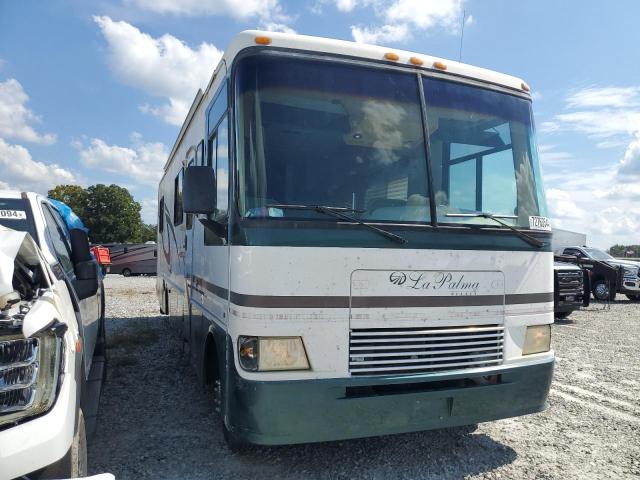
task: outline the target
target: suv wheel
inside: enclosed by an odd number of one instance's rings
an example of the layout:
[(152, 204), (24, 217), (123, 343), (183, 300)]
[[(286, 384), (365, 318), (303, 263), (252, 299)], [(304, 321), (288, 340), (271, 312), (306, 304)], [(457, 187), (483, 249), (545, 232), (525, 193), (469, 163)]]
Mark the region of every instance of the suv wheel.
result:
[(122, 270), (122, 275), (125, 277), (127, 277), (131, 276), (132, 273), (130, 269), (126, 268)]
[(628, 294), (626, 295), (629, 300), (633, 302), (640, 302), (640, 294), (630, 295), (632, 294)]

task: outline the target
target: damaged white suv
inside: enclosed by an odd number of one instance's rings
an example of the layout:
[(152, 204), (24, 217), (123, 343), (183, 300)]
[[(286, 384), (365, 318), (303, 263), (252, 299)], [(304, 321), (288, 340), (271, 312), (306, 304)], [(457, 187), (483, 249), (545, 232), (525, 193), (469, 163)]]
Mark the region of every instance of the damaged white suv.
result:
[(86, 437), (94, 429), (101, 384), (105, 372), (104, 298), (103, 287), (97, 264), (90, 253), (87, 235), (82, 229), (70, 228), (51, 202), (38, 194), (0, 191), (0, 480), (18, 477), (35, 478), (64, 478), (85, 476), (87, 472)]

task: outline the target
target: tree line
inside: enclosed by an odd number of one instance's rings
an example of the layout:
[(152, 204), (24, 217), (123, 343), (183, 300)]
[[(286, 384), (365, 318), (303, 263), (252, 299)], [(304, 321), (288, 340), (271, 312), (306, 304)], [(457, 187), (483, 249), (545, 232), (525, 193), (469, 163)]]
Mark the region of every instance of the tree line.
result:
[(609, 254), (615, 257), (636, 257), (634, 258), (640, 257), (640, 245), (626, 245), (628, 246), (616, 244), (609, 248)]
[(78, 215), (89, 230), (90, 238), (93, 244), (116, 243), (142, 243), (156, 240), (156, 225), (144, 223), (141, 217), (141, 204), (135, 201), (127, 189), (114, 184), (110, 185), (98, 184), (84, 188), (77, 185), (59, 185), (48, 191), (48, 197), (64, 202)]

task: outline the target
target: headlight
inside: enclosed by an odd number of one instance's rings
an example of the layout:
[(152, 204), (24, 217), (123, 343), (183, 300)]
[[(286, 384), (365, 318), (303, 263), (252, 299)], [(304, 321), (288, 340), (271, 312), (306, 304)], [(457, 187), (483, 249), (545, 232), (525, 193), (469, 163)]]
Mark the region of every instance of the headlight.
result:
[(624, 270), (624, 275), (627, 276), (635, 276), (638, 274), (638, 270), (637, 268), (629, 267), (625, 267)]
[(47, 332), (31, 338), (25, 338), (20, 336), (0, 337), (0, 426), (9, 423), (17, 421), (23, 418), (40, 414), (47, 411), (52, 405), (55, 399), (60, 369), (60, 362), (62, 346), (62, 339), (58, 337), (52, 332)]
[(251, 337), (241, 336), (238, 340), (238, 345), (239, 361), (242, 368), (251, 371), (303, 370), (309, 369), (309, 363), (301, 337)]
[(524, 355), (546, 352), (550, 350), (551, 330), (551, 324), (546, 324), (544, 325), (540, 325), (528, 326), (526, 331), (525, 340), (522, 353)]

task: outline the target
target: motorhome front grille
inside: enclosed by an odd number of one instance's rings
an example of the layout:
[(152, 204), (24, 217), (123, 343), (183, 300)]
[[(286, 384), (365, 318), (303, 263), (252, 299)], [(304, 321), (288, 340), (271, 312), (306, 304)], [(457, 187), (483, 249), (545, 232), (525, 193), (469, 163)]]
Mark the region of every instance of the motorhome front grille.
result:
[(504, 326), (494, 324), (492, 325), (433, 327), (427, 328), (386, 328), (352, 329), (350, 333), (349, 354), (349, 370), (352, 376), (400, 374), (412, 374), (425, 372), (450, 371), (493, 366), (503, 362)]

